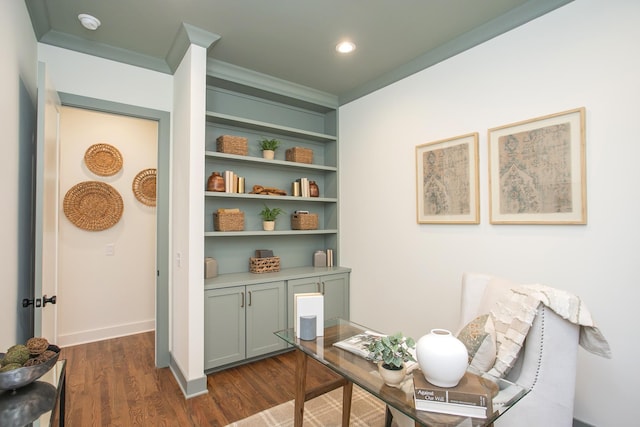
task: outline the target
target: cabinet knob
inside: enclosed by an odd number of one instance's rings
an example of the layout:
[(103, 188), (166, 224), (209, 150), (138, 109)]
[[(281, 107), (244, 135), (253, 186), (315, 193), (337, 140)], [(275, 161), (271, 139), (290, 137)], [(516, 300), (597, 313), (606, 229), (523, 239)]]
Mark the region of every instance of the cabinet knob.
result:
[(248, 304), (246, 305), (251, 306), (252, 304), (252, 292), (250, 291), (248, 291)]
[(244, 306), (245, 301), (245, 297), (244, 292), (241, 292), (241, 302), (240, 307), (243, 308)]

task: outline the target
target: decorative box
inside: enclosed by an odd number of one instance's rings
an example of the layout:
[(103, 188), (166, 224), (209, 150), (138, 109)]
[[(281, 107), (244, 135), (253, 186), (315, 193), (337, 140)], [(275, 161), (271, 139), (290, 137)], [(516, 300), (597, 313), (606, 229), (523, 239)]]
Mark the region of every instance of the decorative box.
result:
[(217, 145), (217, 151), (220, 152), (230, 154), (243, 155), (247, 156), (248, 152), (247, 138), (238, 136), (226, 135), (221, 135), (216, 139)]
[(299, 147), (295, 147), (285, 150), (285, 160), (290, 161), (310, 164), (313, 163), (313, 150), (311, 149)]
[(318, 214), (310, 213), (306, 214), (291, 214), (291, 228), (294, 230), (314, 230), (318, 228)]
[(280, 271), (280, 257), (275, 256), (273, 257), (259, 258), (251, 257), (250, 260), (250, 265), (249, 265), (251, 273), (257, 273), (276, 272)]
[(221, 212), (219, 213), (214, 213), (214, 227), (215, 231), (244, 231), (244, 212)]

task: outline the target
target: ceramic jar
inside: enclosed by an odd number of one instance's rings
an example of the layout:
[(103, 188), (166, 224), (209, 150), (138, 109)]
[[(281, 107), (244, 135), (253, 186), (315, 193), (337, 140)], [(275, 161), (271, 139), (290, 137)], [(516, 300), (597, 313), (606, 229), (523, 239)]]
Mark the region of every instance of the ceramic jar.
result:
[(315, 181), (309, 181), (309, 187), (310, 197), (319, 197), (319, 188)]
[(219, 172), (213, 172), (209, 178), (207, 184), (207, 191), (224, 192), (225, 190), (225, 184), (224, 179)]
[(465, 345), (447, 330), (441, 329), (432, 329), (430, 333), (420, 338), (416, 345), (416, 354), (418, 363), (427, 381), (434, 385), (442, 387), (452, 387), (456, 386), (467, 370), (468, 364), (468, 354)]

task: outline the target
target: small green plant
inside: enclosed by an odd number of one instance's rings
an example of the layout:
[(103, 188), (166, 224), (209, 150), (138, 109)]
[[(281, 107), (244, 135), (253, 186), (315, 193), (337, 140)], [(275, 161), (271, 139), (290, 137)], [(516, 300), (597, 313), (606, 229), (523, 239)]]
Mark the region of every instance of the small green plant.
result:
[(383, 362), (383, 366), (388, 369), (397, 370), (401, 369), (406, 361), (416, 361), (409, 349), (415, 348), (415, 341), (410, 337), (404, 337), (401, 332), (394, 335), (376, 337), (371, 343), (367, 345), (367, 349), (370, 353), (369, 358), (376, 362)]
[(265, 204), (264, 208), (259, 214), (265, 222), (266, 221), (275, 221), (277, 216), (284, 212), (282, 209), (278, 208), (270, 208)]
[(270, 150), (274, 151), (279, 147), (280, 143), (280, 141), (276, 139), (271, 139), (263, 138), (259, 141), (259, 145), (262, 151), (263, 150)]

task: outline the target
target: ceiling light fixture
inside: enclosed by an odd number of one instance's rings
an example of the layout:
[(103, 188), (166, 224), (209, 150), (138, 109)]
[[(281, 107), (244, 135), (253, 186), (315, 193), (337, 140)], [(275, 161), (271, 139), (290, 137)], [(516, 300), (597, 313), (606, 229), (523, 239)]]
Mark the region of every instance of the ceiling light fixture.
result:
[(87, 29), (94, 31), (101, 25), (101, 22), (95, 17), (91, 15), (85, 14), (79, 14), (78, 18), (83, 26)]
[(336, 51), (340, 53), (345, 53), (343, 54), (349, 53), (355, 50), (356, 47), (355, 44), (349, 41), (344, 41), (336, 45)]

